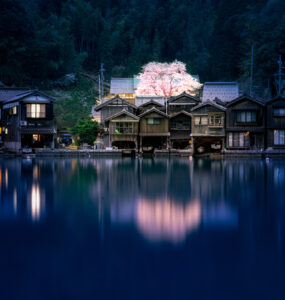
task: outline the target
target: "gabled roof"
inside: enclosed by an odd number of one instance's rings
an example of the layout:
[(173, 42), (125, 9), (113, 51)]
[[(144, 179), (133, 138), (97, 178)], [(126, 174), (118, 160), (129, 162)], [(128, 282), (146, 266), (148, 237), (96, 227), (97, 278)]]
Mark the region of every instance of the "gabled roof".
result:
[(217, 98), (224, 102), (228, 102), (239, 97), (239, 87), (237, 82), (205, 82), (203, 88), (202, 101), (213, 100)]
[(194, 111), (208, 105), (215, 107), (223, 111), (226, 111), (226, 108), (220, 105), (217, 104), (217, 103), (207, 100), (209, 101), (206, 101), (198, 105), (191, 109), (191, 111)]
[(243, 100), (248, 100), (262, 106), (265, 106), (265, 103), (260, 101), (261, 100), (258, 100), (249, 96), (245, 94), (235, 99), (228, 103), (227, 104), (226, 106), (229, 107)]
[(147, 102), (140, 105), (139, 107), (143, 107), (151, 104), (162, 107), (163, 107), (165, 106), (157, 102), (152, 99), (151, 100)]
[(277, 96), (270, 100), (265, 103), (268, 104), (272, 103), (276, 101), (282, 100), (285, 101), (285, 97), (283, 96), (279, 96), (281, 95)]
[(154, 112), (163, 116), (167, 118), (170, 118), (168, 117), (170, 116), (165, 113), (159, 110), (154, 107), (146, 111), (139, 115), (140, 118), (150, 113), (153, 113)]
[(125, 104), (125, 105), (133, 107), (134, 109), (138, 109), (137, 108), (134, 104), (132, 104), (128, 101), (119, 97), (117, 94), (115, 97), (97, 106), (95, 109), (97, 111), (110, 104), (113, 102), (117, 101), (118, 100), (123, 101), (121, 102)]
[(132, 118), (138, 120), (139, 120), (139, 117), (131, 113), (124, 109), (123, 110), (105, 119), (105, 121), (109, 121), (121, 115), (127, 115)]
[(51, 101), (55, 101), (55, 99), (54, 98), (47, 95), (43, 93), (38, 90), (27, 90), (27, 91), (17, 95), (12, 98), (8, 99), (9, 100), (4, 101), (4, 103), (8, 103), (24, 99), (25, 97), (32, 96), (41, 96), (45, 98), (47, 98)]
[(190, 113), (183, 110), (174, 114), (170, 115), (170, 118), (173, 118), (181, 114), (188, 115), (186, 116), (192, 117), (192, 115)]
[(134, 79), (132, 78), (111, 78), (110, 89), (110, 93), (113, 94), (125, 94), (125, 93), (129, 94), (130, 93), (134, 93)]
[(25, 88), (23, 88), (5, 87), (0, 87), (0, 102), (4, 102), (17, 96), (21, 94), (25, 93), (31, 89), (23, 87)]
[(182, 94), (175, 96), (171, 97), (168, 101), (168, 103), (170, 103), (174, 102), (179, 99), (183, 97), (186, 97), (192, 100), (197, 103), (201, 102), (200, 101), (198, 98), (190, 95), (185, 92), (182, 93)]

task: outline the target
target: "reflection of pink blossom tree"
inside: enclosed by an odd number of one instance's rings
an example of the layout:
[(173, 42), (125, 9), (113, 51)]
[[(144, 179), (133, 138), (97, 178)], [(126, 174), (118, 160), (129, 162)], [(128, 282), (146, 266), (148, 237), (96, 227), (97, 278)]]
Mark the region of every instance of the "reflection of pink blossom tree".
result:
[(166, 97), (175, 96), (180, 94), (184, 92), (192, 93), (197, 90), (202, 86), (196, 79), (186, 72), (186, 68), (185, 64), (176, 60), (171, 63), (163, 63), (151, 62), (144, 66), (141, 73), (139, 73), (138, 78), (140, 81), (137, 87), (136, 96), (159, 96)]

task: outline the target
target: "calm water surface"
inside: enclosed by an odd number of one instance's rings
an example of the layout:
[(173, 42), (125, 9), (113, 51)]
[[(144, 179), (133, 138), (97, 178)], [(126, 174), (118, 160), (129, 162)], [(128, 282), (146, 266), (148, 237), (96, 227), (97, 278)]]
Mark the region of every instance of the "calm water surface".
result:
[(268, 161), (251, 159), (221, 160), (197, 159), (127, 159), (1, 159), (0, 165), (0, 299), (162, 299), (285, 299), (285, 160), (272, 160)]

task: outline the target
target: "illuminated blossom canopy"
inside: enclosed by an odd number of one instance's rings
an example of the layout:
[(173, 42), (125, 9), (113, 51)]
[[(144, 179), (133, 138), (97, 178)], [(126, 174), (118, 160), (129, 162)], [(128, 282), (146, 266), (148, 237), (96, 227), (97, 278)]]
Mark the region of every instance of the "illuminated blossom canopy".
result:
[(165, 97), (176, 96), (184, 92), (191, 94), (199, 89), (202, 85), (192, 76), (186, 72), (186, 64), (176, 60), (171, 63), (165, 63), (151, 62), (142, 67), (142, 72), (136, 77), (140, 80), (136, 90), (136, 96), (158, 96)]

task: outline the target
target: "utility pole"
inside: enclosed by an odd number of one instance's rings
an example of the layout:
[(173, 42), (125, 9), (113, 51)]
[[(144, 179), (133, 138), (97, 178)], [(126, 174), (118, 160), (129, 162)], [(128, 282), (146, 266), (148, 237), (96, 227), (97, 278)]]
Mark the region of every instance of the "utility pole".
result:
[(279, 67), (278, 69), (278, 73), (274, 74), (275, 78), (275, 83), (276, 81), (278, 86), (277, 91), (279, 96), (281, 95), (282, 79), (285, 75), (283, 72), (283, 69), (285, 69), (284, 65), (283, 67), (282, 58), (280, 54), (278, 62)]
[(250, 67), (251, 65), (250, 70), (250, 89), (249, 93), (250, 97), (252, 97), (253, 83), (253, 69), (254, 63), (253, 59), (254, 53), (254, 47), (252, 44), (251, 51), (251, 60)]
[(99, 79), (100, 77), (99, 84), (101, 84), (100, 88), (99, 92), (100, 90), (100, 98), (102, 102), (104, 98), (104, 65), (102, 62), (100, 68), (100, 72)]
[(98, 87), (99, 101), (101, 105), (101, 86), (100, 77), (100, 73), (98, 76)]

